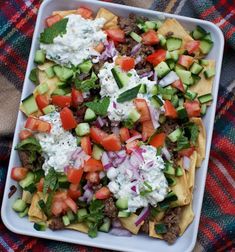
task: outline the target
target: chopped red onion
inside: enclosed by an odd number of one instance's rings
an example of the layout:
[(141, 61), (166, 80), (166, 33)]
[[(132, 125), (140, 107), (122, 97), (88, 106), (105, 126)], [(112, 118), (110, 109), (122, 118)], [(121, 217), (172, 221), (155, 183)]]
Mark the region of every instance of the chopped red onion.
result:
[(131, 189), (133, 191), (136, 193), (136, 186), (132, 186)]
[(171, 158), (171, 156), (167, 148), (165, 147), (162, 148), (162, 153), (169, 162)]
[(132, 236), (130, 232), (128, 230), (121, 228), (112, 228), (109, 233), (116, 236), (123, 236), (128, 237)]
[(113, 126), (112, 131), (116, 136), (119, 136), (119, 131), (120, 131), (119, 127), (114, 127)]
[(183, 166), (185, 170), (189, 171), (191, 165), (191, 161), (189, 157), (185, 156), (183, 156)]
[(144, 160), (144, 159), (141, 152), (135, 150), (132, 152), (132, 156), (133, 154), (139, 161), (141, 164)]
[(147, 163), (146, 164), (147, 168), (151, 168), (153, 166), (154, 162), (155, 161), (151, 161)]
[(139, 134), (140, 135), (136, 135), (132, 137), (125, 141), (127, 142), (125, 143), (129, 143), (135, 140), (140, 139), (143, 137)]
[(140, 78), (144, 78), (145, 77), (149, 78), (152, 77), (153, 73), (154, 75), (153, 71), (149, 71), (151, 72), (146, 72), (140, 75)]
[(112, 161), (112, 165), (115, 167), (117, 167), (125, 161), (126, 157), (124, 157), (118, 158), (118, 157)]
[(94, 194), (92, 190), (90, 188), (86, 188), (88, 189), (85, 189), (83, 196), (79, 197), (79, 200), (89, 202), (92, 200)]
[(127, 155), (125, 150), (122, 150), (116, 153), (119, 158), (127, 157), (125, 156)]
[(112, 167), (112, 163), (111, 163), (109, 158), (106, 152), (103, 152), (102, 156), (101, 161), (103, 165), (105, 170), (107, 170)]
[(149, 105), (149, 109), (152, 122), (155, 129), (156, 129), (160, 126), (159, 121), (160, 112), (159, 110), (154, 108), (153, 106)]
[(117, 105), (116, 102), (113, 101), (112, 105), (113, 103), (113, 108), (116, 109), (117, 109)]
[(69, 165), (66, 165), (64, 168), (64, 172), (67, 173), (69, 168)]
[(105, 174), (102, 170), (99, 174), (99, 178), (101, 179), (105, 177)]
[(131, 56), (137, 55), (135, 54), (140, 50), (141, 46), (141, 43), (140, 43), (136, 45), (132, 48), (131, 52)]
[(105, 45), (105, 49), (100, 56), (100, 59), (105, 60), (109, 59), (107, 58), (112, 58), (117, 55), (117, 51), (115, 47), (114, 43), (111, 39), (110, 41), (107, 41), (103, 44)]
[(112, 223), (112, 227), (115, 228), (122, 228), (122, 225), (119, 219), (113, 219)]
[(71, 158), (72, 160), (76, 160), (81, 152), (82, 152), (82, 148), (80, 147), (79, 147), (72, 153)]
[(101, 117), (97, 117), (97, 121), (100, 128), (102, 128), (103, 127), (105, 123), (103, 119)]
[(135, 222), (136, 227), (137, 226), (141, 224), (142, 222), (143, 221), (149, 216), (150, 212), (149, 206), (148, 206), (144, 208), (143, 208), (141, 212), (137, 218)]
[(135, 63), (136, 65), (142, 61), (142, 57), (140, 56), (139, 56), (135, 59)]

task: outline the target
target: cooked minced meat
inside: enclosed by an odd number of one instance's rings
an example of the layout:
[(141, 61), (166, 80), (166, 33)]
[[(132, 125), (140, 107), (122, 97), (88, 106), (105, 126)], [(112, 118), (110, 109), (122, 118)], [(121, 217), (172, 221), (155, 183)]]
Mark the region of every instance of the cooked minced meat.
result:
[(49, 226), (48, 227), (52, 230), (59, 230), (64, 229), (65, 226), (64, 225), (62, 218), (58, 217), (56, 217), (52, 218), (49, 222)]
[(104, 203), (105, 206), (104, 211), (105, 215), (110, 218), (116, 218), (118, 214), (118, 211), (113, 200), (113, 198), (110, 198), (104, 201)]

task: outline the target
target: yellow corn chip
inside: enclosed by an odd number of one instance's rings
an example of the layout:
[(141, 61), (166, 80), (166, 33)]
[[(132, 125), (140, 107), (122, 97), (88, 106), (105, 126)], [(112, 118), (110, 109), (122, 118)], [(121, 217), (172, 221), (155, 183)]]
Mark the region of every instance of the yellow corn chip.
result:
[(33, 196), (29, 191), (27, 191), (23, 190), (22, 196), (22, 200), (26, 202), (27, 204), (31, 204)]
[(55, 63), (51, 61), (46, 61), (45, 63), (37, 66), (38, 69), (42, 71), (44, 71), (49, 68), (55, 65)]
[(37, 223), (43, 221), (40, 219), (35, 217), (29, 216), (28, 215), (28, 220), (31, 222)]
[(197, 159), (197, 153), (195, 150), (192, 155), (190, 157), (191, 163), (190, 161), (190, 166), (189, 171), (186, 171), (187, 182), (189, 190), (192, 192), (193, 188), (194, 188), (195, 180), (195, 171)]
[(42, 221), (46, 221), (47, 219), (47, 217), (40, 208), (38, 204), (38, 201), (41, 199), (46, 199), (46, 197), (44, 198), (43, 195), (41, 192), (38, 192), (34, 194), (32, 200), (28, 213), (28, 216), (31, 217), (39, 219)]
[(149, 236), (152, 237), (160, 239), (163, 239), (162, 235), (156, 233), (155, 230), (155, 225), (156, 223), (152, 221), (149, 221)]
[(125, 218), (119, 218), (120, 221), (123, 227), (130, 231), (131, 233), (136, 234), (139, 232), (140, 228), (143, 224), (143, 222), (137, 226), (136, 227), (135, 222), (138, 216), (135, 214), (131, 214), (129, 217)]
[(165, 214), (165, 211), (162, 211), (158, 213), (154, 218), (154, 222), (158, 222), (162, 220)]
[(86, 224), (82, 223), (77, 223), (75, 224), (71, 224), (67, 226), (66, 225), (66, 229), (70, 229), (78, 231), (85, 233), (88, 233), (89, 228), (88, 227)]
[(180, 228), (180, 236), (184, 233), (186, 229), (193, 220), (194, 219), (194, 215), (192, 207), (192, 202), (186, 206), (182, 207), (182, 211), (179, 224)]
[(76, 12), (76, 10), (68, 10), (64, 11), (54, 11), (53, 10), (52, 15), (57, 15), (57, 14), (61, 16), (63, 18), (71, 14), (75, 14)]
[(96, 18), (104, 18), (106, 21), (103, 28), (105, 29), (118, 28), (118, 16), (115, 15), (115, 14), (104, 8), (100, 8), (97, 14)]

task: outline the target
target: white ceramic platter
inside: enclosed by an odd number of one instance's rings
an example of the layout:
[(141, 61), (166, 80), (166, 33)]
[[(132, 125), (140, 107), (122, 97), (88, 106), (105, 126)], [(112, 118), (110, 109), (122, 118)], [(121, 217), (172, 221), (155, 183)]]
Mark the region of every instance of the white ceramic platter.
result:
[(79, 1), (73, 0), (44, 0), (41, 6), (38, 15), (30, 53), (22, 95), (22, 99), (32, 93), (34, 86), (28, 78), (30, 71), (34, 66), (33, 60), (35, 52), (38, 47), (39, 36), (44, 27), (45, 18), (51, 15), (52, 11), (57, 10), (64, 10), (75, 9), (81, 6), (85, 6), (91, 9), (95, 12), (101, 7), (105, 7), (120, 16), (127, 16), (131, 12), (151, 18), (175, 18), (188, 30), (194, 29), (198, 24), (211, 33), (214, 44), (213, 48), (208, 56), (209, 59), (215, 59), (216, 63), (216, 74), (213, 86), (213, 102), (204, 118), (207, 134), (206, 157), (201, 168), (197, 170), (196, 177), (196, 187), (194, 191), (193, 207), (195, 214), (195, 218), (193, 222), (182, 236), (178, 239), (174, 245), (170, 246), (165, 242), (151, 238), (146, 235), (134, 235), (131, 237), (118, 237), (108, 234), (100, 232), (97, 238), (93, 239), (89, 238), (86, 234), (70, 230), (56, 231), (47, 230), (43, 232), (36, 231), (31, 223), (25, 218), (19, 218), (17, 214), (12, 210), (11, 206), (14, 201), (20, 194), (20, 189), (8, 200), (9, 189), (11, 185), (17, 185), (10, 177), (11, 168), (20, 164), (17, 151), (14, 151), (14, 146), (18, 143), (19, 139), (18, 134), (23, 125), (25, 118), (23, 114), (19, 111), (18, 115), (9, 166), (5, 189), (1, 212), (3, 221), (7, 228), (16, 233), (43, 238), (79, 244), (104, 248), (123, 251), (146, 251), (150, 252), (157, 251), (162, 251), (167, 252), (171, 251), (180, 252), (192, 251), (195, 245), (197, 236), (201, 209), (202, 204), (210, 150), (214, 121), (221, 68), (223, 54), (224, 42), (223, 34), (218, 27), (211, 23), (206, 21), (180, 16), (137, 8), (104, 2), (84, 0)]

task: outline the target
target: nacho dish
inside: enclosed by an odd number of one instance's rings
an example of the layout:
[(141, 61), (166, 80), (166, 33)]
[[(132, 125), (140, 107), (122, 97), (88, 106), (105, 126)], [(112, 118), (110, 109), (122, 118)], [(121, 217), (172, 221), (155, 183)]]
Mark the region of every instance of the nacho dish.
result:
[(39, 45), (34, 58), (35, 66), (28, 77), (35, 85), (34, 92), (21, 101), (20, 110), (24, 113), (26, 120), (19, 134), (19, 141), (15, 148), (18, 152), (21, 165), (11, 169), (11, 178), (18, 182), (22, 195), (13, 202), (12, 208), (21, 217), (27, 217), (37, 231), (70, 229), (86, 233), (92, 238), (103, 232), (118, 236), (128, 236), (145, 233), (154, 238), (162, 239), (171, 244), (183, 234), (194, 218), (193, 205), (193, 193), (195, 185), (195, 173), (205, 159), (206, 134), (202, 119), (212, 101), (212, 86), (215, 73), (215, 61), (205, 58), (213, 46), (212, 35), (199, 26), (188, 32), (176, 19), (149, 20), (148, 18), (131, 14), (127, 17), (121, 17), (101, 7), (97, 14), (83, 6), (75, 10), (55, 11), (45, 20), (45, 27), (39, 36)]

